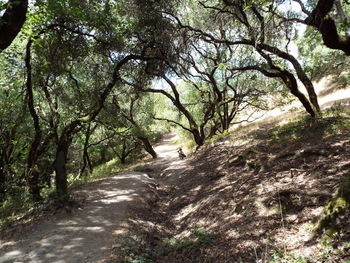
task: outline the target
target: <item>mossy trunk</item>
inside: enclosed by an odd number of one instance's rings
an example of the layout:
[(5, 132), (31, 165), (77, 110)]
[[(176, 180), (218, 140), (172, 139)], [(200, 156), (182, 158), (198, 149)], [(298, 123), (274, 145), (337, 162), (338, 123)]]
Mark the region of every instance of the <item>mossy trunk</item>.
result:
[(345, 214), (348, 209), (350, 209), (350, 177), (349, 175), (341, 185), (338, 191), (331, 201), (326, 205), (324, 209), (321, 217), (316, 226), (315, 230), (318, 234), (324, 231), (331, 236), (335, 232), (339, 230), (339, 226), (336, 221), (341, 216)]

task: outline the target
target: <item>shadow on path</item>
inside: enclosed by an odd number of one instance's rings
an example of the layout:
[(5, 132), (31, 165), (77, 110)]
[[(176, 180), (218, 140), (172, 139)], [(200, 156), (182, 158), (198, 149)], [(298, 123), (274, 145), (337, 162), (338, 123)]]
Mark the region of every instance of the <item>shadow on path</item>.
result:
[(125, 236), (129, 229), (129, 222), (135, 209), (147, 207), (147, 199), (151, 190), (150, 185), (154, 184), (154, 180), (146, 174), (157, 172), (162, 173), (164, 169), (180, 169), (185, 166), (185, 161), (178, 160), (177, 150), (173, 143), (176, 139), (174, 135), (169, 134), (154, 148), (160, 157), (135, 171), (122, 173), (113, 177), (87, 183), (74, 192), (75, 196), (85, 201), (83, 207), (75, 210), (71, 213), (61, 212), (42, 222), (36, 223), (31, 228), (17, 234), (10, 240), (0, 240), (0, 263), (7, 263), (20, 262), (27, 263), (31, 262), (40, 263), (62, 263), (103, 262), (109, 254), (111, 248), (120, 244), (119, 240)]
[(74, 194), (86, 198), (84, 207), (74, 211), (70, 214), (62, 212), (38, 224), (11, 240), (3, 241), (0, 248), (0, 263), (25, 262), (45, 263), (50, 262), (61, 263), (74, 262), (78, 263), (85, 262), (102, 262), (110, 249), (114, 243), (115, 239), (126, 230), (129, 211), (131, 207), (137, 207), (143, 205), (142, 197), (147, 194), (148, 189), (147, 185), (153, 181), (146, 175), (138, 172), (130, 172), (121, 175), (89, 183), (84, 186)]

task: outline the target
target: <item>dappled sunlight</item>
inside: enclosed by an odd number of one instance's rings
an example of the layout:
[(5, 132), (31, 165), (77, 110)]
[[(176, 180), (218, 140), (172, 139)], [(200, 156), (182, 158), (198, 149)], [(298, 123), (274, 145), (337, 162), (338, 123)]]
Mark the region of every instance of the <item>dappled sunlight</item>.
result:
[(176, 160), (171, 162), (171, 166), (165, 169), (164, 168), (164, 172), (172, 171), (177, 170), (179, 170), (187, 167), (187, 165), (185, 161), (186, 160)]
[[(348, 153), (343, 151), (349, 144), (348, 137), (342, 136), (335, 138), (319, 139), (323, 144), (309, 145), (307, 149), (299, 144), (266, 149), (266, 141), (256, 139), (255, 144), (235, 145), (231, 142), (218, 144), (185, 160), (178, 160), (177, 147), (172, 144), (174, 137), (168, 136), (161, 142), (168, 144), (155, 147), (159, 157), (137, 171), (127, 172), (114, 177), (90, 182), (75, 191), (75, 196), (84, 201), (82, 207), (75, 210), (70, 214), (63, 212), (53, 220), (33, 229), (31, 233), (25, 233), (37, 242), (25, 246), (20, 240), (6, 245), (0, 263), (17, 261), (30, 262), (101, 262), (110, 249), (115, 246), (114, 240), (128, 235), (130, 229), (136, 228), (138, 233), (155, 231), (155, 235), (150, 237), (152, 242), (158, 239), (167, 227), (172, 228), (176, 233), (175, 238), (187, 238), (192, 232), (188, 229), (206, 228), (218, 235), (215, 241), (216, 250), (213, 256), (219, 260), (229, 256), (245, 259), (260, 259), (267, 256), (266, 252), (282, 247), (311, 256), (318, 248), (312, 229), (311, 221), (322, 213), (322, 207), (331, 197), (341, 177), (349, 171), (350, 165)], [(153, 185), (158, 191), (155, 205), (156, 209), (150, 209), (142, 197), (146, 192), (145, 185)], [(126, 212), (130, 207), (139, 212), (139, 218)], [(171, 216), (171, 221), (164, 220), (164, 210)], [(164, 185), (160, 186), (151, 176), (158, 179)]]
[(337, 75), (333, 75), (331, 74), (326, 76), (315, 82), (314, 83), (315, 89), (319, 97), (319, 102), (321, 105), (326, 103), (328, 102), (335, 101), (343, 99), (350, 98), (350, 88), (346, 83), (342, 83), (338, 80), (347, 76), (349, 72), (343, 72)]
[(226, 259), (225, 255), (235, 258), (241, 257), (243, 262), (249, 262), (253, 259), (263, 259), (270, 255), (272, 251), (282, 248), (307, 256), (317, 253), (319, 246), (314, 235), (312, 222), (320, 216), (325, 205), (336, 190), (340, 180), (350, 169), (349, 153), (343, 150), (348, 148), (349, 142), (347, 135), (338, 135), (324, 137), (320, 136), (311, 141), (304, 136), (308, 143), (306, 148), (302, 143), (293, 143), (287, 146), (279, 145), (268, 147), (266, 140), (267, 136), (263, 133), (262, 140), (256, 139), (254, 144), (247, 143), (233, 146), (233, 143), (217, 144), (199, 153), (194, 157), (184, 161), (174, 160), (161, 174), (165, 188), (170, 194), (165, 196), (164, 206), (169, 216), (169, 224), (174, 224), (176, 236), (180, 236), (191, 228), (202, 227), (209, 229), (218, 235), (214, 249), (215, 255), (209, 247), (208, 253), (219, 261)]
[[(313, 82), (316, 92), (318, 96), (318, 101), (322, 111), (331, 107), (344, 106), (350, 106), (350, 86), (343, 84), (339, 83), (339, 76), (328, 75), (322, 78), (318, 81)], [(252, 122), (243, 123), (239, 129), (242, 127), (251, 127), (251, 129), (258, 129), (264, 126), (269, 123), (285, 124), (295, 117), (300, 116), (306, 113), (299, 101), (295, 100), (287, 105), (270, 110), (253, 114), (251, 117), (252, 120), (256, 119), (256, 121)], [(236, 146), (247, 142), (245, 139), (234, 142)], [(306, 96), (307, 94), (305, 89), (301, 84), (301, 90)], [(243, 115), (240, 117), (244, 119), (251, 114)], [(348, 73), (344, 72), (339, 75), (345, 75)], [(232, 129), (236, 129), (236, 127), (232, 127)]]
[(19, 240), (8, 243), (1, 252), (0, 263), (11, 262), (34, 262), (38, 263), (57, 262), (102, 262), (112, 245), (115, 238), (125, 233), (125, 229), (128, 225), (124, 223), (128, 215), (127, 211), (128, 207), (138, 207), (143, 204), (140, 199), (146, 188), (147, 184), (153, 182), (145, 173), (130, 172), (117, 176), (88, 183), (83, 187), (75, 192), (76, 197), (85, 200), (82, 207), (68, 214), (63, 211), (56, 215), (54, 219), (42, 223), (33, 227), (30, 232), (25, 233), (25, 237), (35, 241), (28, 245), (23, 241)]
[(167, 145), (168, 146), (161, 146), (155, 147), (155, 151), (159, 154), (159, 158), (176, 158), (177, 156), (176, 147)]
[[(187, 159), (180, 160), (177, 152), (179, 147), (178, 145), (175, 145), (175, 143), (178, 139), (178, 136), (170, 133), (165, 135), (164, 135), (161, 141), (154, 149), (157, 152), (158, 158), (149, 162), (148, 164), (142, 167), (137, 169), (137, 171), (146, 173), (152, 177), (159, 177), (168, 180), (175, 180), (181, 171), (188, 168)], [(188, 156), (189, 155), (185, 150), (185, 154)]]
[(1, 263), (8, 262), (9, 262), (8, 260), (12, 258), (13, 258), (23, 255), (23, 252), (19, 250), (12, 250), (14, 251), (6, 252), (2, 257), (1, 255), (0, 261)]
[(175, 218), (174, 219), (175, 221), (179, 221), (183, 220), (183, 219), (191, 214), (193, 210), (198, 210), (198, 208), (203, 204), (199, 203), (197, 204), (190, 204), (181, 210), (179, 212)]
[(153, 148), (157, 153), (159, 158), (162, 159), (172, 159), (170, 160), (177, 159), (178, 157), (177, 149), (180, 147), (174, 144), (178, 139), (178, 136), (171, 133), (165, 135), (161, 142), (162, 143)]
[[(303, 255), (307, 257), (312, 256), (320, 245), (316, 243), (309, 245), (304, 245), (311, 242), (314, 238), (314, 234), (312, 230), (312, 225), (308, 222), (303, 222), (305, 223), (298, 224), (297, 227), (293, 226), (294, 227), (289, 227), (285, 226), (281, 227), (279, 231), (274, 236), (277, 242), (281, 244), (281, 247), (288, 247), (289, 250), (293, 250), (297, 254)], [(286, 218), (287, 223), (288, 222), (288, 218)], [(298, 218), (293, 219), (294, 221)]]

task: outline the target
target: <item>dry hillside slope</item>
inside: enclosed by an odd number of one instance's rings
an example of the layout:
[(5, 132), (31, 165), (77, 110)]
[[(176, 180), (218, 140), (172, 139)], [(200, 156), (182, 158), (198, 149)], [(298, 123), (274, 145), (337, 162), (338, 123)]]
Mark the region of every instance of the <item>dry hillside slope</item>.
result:
[(304, 118), (281, 127), (263, 127), (252, 132), (241, 132), (244, 136), (233, 136), (224, 138), (197, 153), (179, 166), (175, 164), (162, 171), (150, 171), (152, 176), (156, 177), (160, 184), (158, 190), (159, 198), (152, 209), (138, 211), (138, 220), (133, 220), (136, 238), (129, 240), (128, 249), (124, 250), (124, 262), (135, 262), (168, 262), (215, 262), (219, 263), (228, 262), (317, 262), (347, 262), (350, 258), (350, 212), (340, 215), (336, 224), (337, 231), (329, 232), (333, 240), (325, 238), (321, 241), (322, 233), (317, 234), (314, 230), (325, 206), (349, 178), (350, 172), (350, 122), (348, 118), (331, 117), (313, 122)]

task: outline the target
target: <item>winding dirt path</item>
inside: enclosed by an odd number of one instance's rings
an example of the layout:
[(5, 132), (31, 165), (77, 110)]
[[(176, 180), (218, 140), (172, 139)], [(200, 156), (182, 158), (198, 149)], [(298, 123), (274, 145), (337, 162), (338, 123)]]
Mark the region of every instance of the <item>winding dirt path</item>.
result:
[[(69, 213), (63, 212), (36, 224), (9, 240), (0, 239), (0, 263), (45, 263), (78, 263), (89, 262), (93, 263), (104, 262), (112, 247), (118, 245), (118, 241), (128, 231), (128, 221), (134, 208), (147, 205), (147, 199), (152, 190), (150, 186), (156, 182), (144, 172), (133, 171), (120, 174), (113, 177), (91, 182), (84, 185), (74, 194), (85, 198), (84, 206)], [(168, 134), (155, 149), (160, 158), (147, 165), (148, 169), (161, 171), (170, 165), (177, 164), (178, 168), (182, 161), (177, 160), (176, 147), (172, 144), (174, 137)]]

